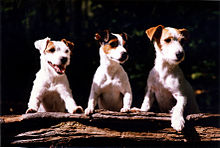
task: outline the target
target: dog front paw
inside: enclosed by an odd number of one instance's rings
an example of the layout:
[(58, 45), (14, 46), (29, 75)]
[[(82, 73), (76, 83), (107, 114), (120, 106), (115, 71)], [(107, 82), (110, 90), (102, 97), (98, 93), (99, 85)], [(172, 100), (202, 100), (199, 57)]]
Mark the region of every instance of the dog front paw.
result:
[(177, 131), (182, 131), (182, 130), (184, 127), (185, 122), (184, 118), (179, 116), (180, 117), (173, 117), (172, 115), (171, 120), (171, 125), (173, 128), (174, 129)]
[(146, 105), (142, 105), (140, 111), (145, 111), (146, 112), (150, 110), (150, 106), (148, 104)]
[(76, 107), (73, 111), (72, 113), (82, 113), (83, 112), (83, 108), (80, 106), (76, 106)]
[(26, 111), (26, 115), (28, 113), (36, 113), (37, 111), (31, 108), (30, 108)]
[(92, 108), (86, 108), (85, 111), (85, 115), (89, 115), (93, 113), (94, 113), (94, 109)]
[(129, 112), (131, 110), (128, 108), (121, 108), (120, 112)]

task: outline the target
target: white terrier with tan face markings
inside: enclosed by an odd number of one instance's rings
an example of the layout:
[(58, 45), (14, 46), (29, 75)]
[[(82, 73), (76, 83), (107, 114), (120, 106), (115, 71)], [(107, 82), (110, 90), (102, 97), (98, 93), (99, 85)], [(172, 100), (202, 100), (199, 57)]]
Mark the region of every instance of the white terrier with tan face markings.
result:
[(40, 51), (41, 57), (40, 55), (41, 63), (41, 68), (36, 75), (36, 79), (35, 79), (28, 105), (28, 109), (27, 109), (26, 113), (41, 112), (65, 112), (66, 109), (70, 113), (83, 112), (82, 106), (77, 106), (72, 96), (72, 94), (67, 77), (65, 73), (66, 68), (70, 63), (70, 57), (74, 44), (71, 42), (64, 39), (60, 41), (50, 41), (50, 38), (44, 38), (46, 39), (39, 40), (34, 43), (35, 47)]
[(125, 62), (128, 58), (128, 54), (125, 48), (127, 37), (126, 33), (118, 34), (109, 33), (109, 30), (105, 30), (102, 34), (96, 33), (95, 39), (98, 40), (101, 46), (99, 50), (100, 58), (100, 65), (95, 73), (88, 102), (88, 106), (85, 111), (86, 116), (93, 113), (97, 102), (100, 109), (105, 109), (114, 111), (129, 112), (132, 101), (132, 94), (130, 85), (128, 77), (122, 66), (120, 64)]
[(184, 119), (184, 115), (195, 113), (198, 113), (199, 111), (195, 98), (194, 92), (191, 86), (188, 82), (184, 77), (182, 70), (178, 66), (179, 63), (184, 60), (185, 52), (184, 54), (183, 44), (188, 38), (189, 35), (187, 29), (177, 29), (163, 26), (159, 25), (160, 26), (153, 27), (145, 31), (150, 40), (153, 41), (156, 52), (155, 64), (152, 70), (150, 71), (147, 82), (147, 91), (140, 111), (149, 111), (155, 98), (159, 106), (159, 109), (163, 112), (172, 112), (171, 121), (171, 125), (175, 130), (180, 131), (184, 128), (185, 121)]

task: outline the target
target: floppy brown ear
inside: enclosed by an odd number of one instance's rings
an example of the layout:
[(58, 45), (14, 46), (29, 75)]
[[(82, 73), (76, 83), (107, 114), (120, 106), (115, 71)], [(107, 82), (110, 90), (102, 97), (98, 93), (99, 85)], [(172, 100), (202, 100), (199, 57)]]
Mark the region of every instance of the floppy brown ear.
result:
[(150, 40), (151, 42), (154, 38), (155, 40), (160, 38), (162, 33), (162, 31), (164, 27), (163, 25), (159, 25), (155, 27), (152, 27), (146, 30), (146, 33), (148, 37)]
[(186, 40), (189, 40), (190, 34), (189, 36), (189, 31), (187, 29), (183, 28), (184, 29), (179, 29), (180, 33), (183, 35)]
[(61, 41), (65, 43), (69, 48), (71, 51), (72, 51), (74, 47), (74, 43), (66, 40), (67, 39), (62, 39)]
[(96, 33), (95, 36), (95, 40), (98, 40), (101, 44), (102, 42), (106, 42), (110, 39), (109, 38), (110, 31), (107, 29), (99, 33)]

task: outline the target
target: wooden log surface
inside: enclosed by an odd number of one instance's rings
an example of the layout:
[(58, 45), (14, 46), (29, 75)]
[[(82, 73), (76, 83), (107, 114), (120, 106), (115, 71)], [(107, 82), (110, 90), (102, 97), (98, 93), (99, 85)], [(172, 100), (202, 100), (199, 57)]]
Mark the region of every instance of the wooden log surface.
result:
[(186, 118), (186, 128), (181, 132), (177, 132), (170, 127), (170, 114), (162, 113), (143, 112), (129, 113), (124, 113), (100, 110), (98, 110), (90, 116), (86, 116), (83, 114), (55, 113), (50, 112), (44, 113), (37, 113), (20, 115), (10, 116), (4, 116), (0, 117), (2, 141), (2, 146), (53, 146), (51, 145), (73, 146), (129, 146), (160, 144), (191, 143), (198, 143), (204, 145), (204, 143), (211, 142), (217, 145), (220, 140), (220, 129), (219, 124), (220, 114), (198, 114), (188, 115)]

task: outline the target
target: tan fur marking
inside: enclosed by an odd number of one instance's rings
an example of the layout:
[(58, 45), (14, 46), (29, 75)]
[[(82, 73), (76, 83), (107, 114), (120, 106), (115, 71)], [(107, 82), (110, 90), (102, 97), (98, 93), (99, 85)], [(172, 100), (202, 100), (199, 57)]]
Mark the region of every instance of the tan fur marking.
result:
[(66, 40), (67, 39), (62, 39), (61, 41), (65, 43), (69, 48), (71, 51), (72, 51), (74, 47), (74, 43)]
[(163, 29), (161, 37), (161, 41), (162, 40), (169, 38), (173, 38), (172, 34), (170, 33), (168, 29)]
[[(183, 39), (186, 40), (188, 40), (189, 36), (188, 31), (185, 29), (174, 29), (176, 30), (178, 34), (180, 34), (179, 38), (177, 40), (179, 41)], [(174, 38), (172, 34), (168, 32), (170, 31), (167, 29), (163, 29), (162, 35), (161, 36), (161, 40), (164, 40), (169, 38), (172, 39)]]
[(50, 50), (54, 48), (55, 51), (55, 47), (53, 43), (54, 42), (49, 41), (45, 50), (44, 49), (44, 53), (52, 53)]
[(103, 50), (105, 54), (108, 54), (110, 50), (115, 49), (117, 48), (115, 47), (111, 47), (110, 43), (111, 44), (113, 42), (118, 42), (118, 39), (113, 39), (109, 41), (108, 44), (104, 45)]

